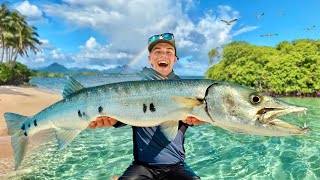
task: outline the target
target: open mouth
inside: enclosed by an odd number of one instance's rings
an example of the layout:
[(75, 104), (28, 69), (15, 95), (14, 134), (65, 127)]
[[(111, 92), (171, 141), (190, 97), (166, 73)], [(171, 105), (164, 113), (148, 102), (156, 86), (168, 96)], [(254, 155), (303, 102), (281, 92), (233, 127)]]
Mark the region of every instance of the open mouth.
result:
[(295, 125), (276, 118), (280, 116), (291, 113), (294, 114), (298, 114), (298, 116), (306, 115), (307, 108), (301, 107), (295, 107), (293, 108), (288, 108), (284, 109), (276, 108), (264, 108), (260, 109), (257, 113), (257, 119), (261, 124), (265, 124), (268, 125), (273, 128), (286, 130), (291, 132), (294, 134), (305, 134), (311, 132), (310, 128), (306, 125), (306, 123), (302, 126)]
[(157, 63), (159, 67), (168, 67), (169, 63), (168, 65), (168, 62), (164, 61), (160, 61)]

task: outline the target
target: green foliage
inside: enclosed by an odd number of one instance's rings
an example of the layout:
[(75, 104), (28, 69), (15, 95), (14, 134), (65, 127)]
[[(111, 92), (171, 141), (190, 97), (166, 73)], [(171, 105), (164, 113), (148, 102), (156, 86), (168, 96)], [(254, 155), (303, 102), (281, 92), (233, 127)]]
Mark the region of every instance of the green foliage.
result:
[(225, 46), (222, 53), (223, 57), (219, 64), (217, 64), (209, 69), (206, 73), (206, 77), (212, 79), (234, 82), (272, 94), (281, 95), (320, 95), (320, 41), (312, 40), (296, 40), (291, 43), (285, 41), (278, 44), (275, 48), (255, 46), (245, 42), (232, 42)]
[(0, 64), (6, 61), (14, 65), (18, 56), (24, 57), (28, 57), (28, 52), (35, 52), (33, 53), (41, 52), (41, 49), (36, 46), (42, 44), (39, 39), (37, 39), (39, 35), (37, 33), (35, 27), (28, 25), (27, 20), (26, 22), (27, 17), (23, 16), (19, 11), (15, 10), (10, 10), (7, 3), (2, 3), (0, 10), (0, 47), (1, 45), (0, 52)]
[(209, 61), (210, 65), (211, 63), (212, 65), (214, 60), (213, 59), (216, 54), (217, 54), (217, 50), (216, 49), (212, 49), (212, 50), (208, 52)]
[(0, 85), (5, 85), (3, 84), (12, 85), (17, 85), (22, 84), (29, 81), (30, 72), (26, 66), (20, 63), (15, 63), (14, 65), (7, 63), (3, 63), (1, 64), (0, 65)]

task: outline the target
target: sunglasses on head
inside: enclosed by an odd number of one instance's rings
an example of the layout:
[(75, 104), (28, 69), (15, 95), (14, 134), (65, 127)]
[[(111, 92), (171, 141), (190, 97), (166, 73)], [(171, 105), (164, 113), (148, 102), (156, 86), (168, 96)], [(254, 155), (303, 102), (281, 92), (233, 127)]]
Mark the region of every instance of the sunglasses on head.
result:
[(155, 35), (150, 37), (148, 41), (149, 45), (150, 44), (155, 41), (161, 39), (170, 40), (174, 41), (174, 35), (171, 33), (162, 33), (164, 34)]

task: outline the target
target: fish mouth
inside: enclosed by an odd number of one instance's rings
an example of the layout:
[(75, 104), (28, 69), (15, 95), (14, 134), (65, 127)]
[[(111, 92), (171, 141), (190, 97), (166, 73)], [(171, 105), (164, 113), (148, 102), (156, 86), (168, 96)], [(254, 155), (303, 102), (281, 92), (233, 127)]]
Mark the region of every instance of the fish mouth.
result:
[(298, 115), (299, 116), (306, 115), (307, 108), (301, 107), (278, 108), (266, 108), (266, 107), (259, 110), (258, 109), (257, 116), (257, 120), (262, 124), (264, 124), (272, 128), (280, 131), (284, 131), (290, 134), (291, 135), (298, 135), (307, 134), (311, 132), (310, 128), (306, 125), (306, 123), (302, 126), (295, 125), (288, 122), (286, 122), (277, 118), (277, 117), (291, 113), (293, 114), (297, 113)]
[(159, 67), (168, 67), (169, 63), (165, 61), (158, 61), (157, 63)]

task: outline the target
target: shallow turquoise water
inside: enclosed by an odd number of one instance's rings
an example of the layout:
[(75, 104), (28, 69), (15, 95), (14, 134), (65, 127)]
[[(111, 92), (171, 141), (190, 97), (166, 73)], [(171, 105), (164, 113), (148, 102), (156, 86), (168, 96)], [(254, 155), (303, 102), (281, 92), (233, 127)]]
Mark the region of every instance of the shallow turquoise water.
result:
[[(265, 137), (250, 135), (241, 135), (232, 133), (211, 125), (207, 124), (189, 128), (186, 134), (186, 141), (185, 145), (186, 153), (186, 163), (203, 179), (305, 179), (307, 180), (320, 179), (320, 99), (312, 98), (282, 98), (284, 101), (304, 106), (309, 108), (307, 115), (299, 118), (297, 114), (284, 116), (283, 115), (282, 119), (301, 125), (305, 122), (314, 132), (307, 136), (275, 137)], [(21, 168), (11, 179), (108, 179), (114, 175), (120, 175), (132, 161), (132, 129), (128, 126), (120, 128), (98, 129), (92, 131), (88, 130), (83, 131), (68, 147), (58, 152), (55, 149), (56, 142), (52, 141), (46, 145), (46, 148), (33, 154), (31, 153), (23, 163)]]

